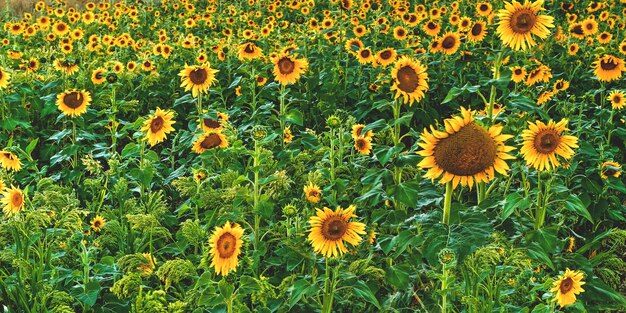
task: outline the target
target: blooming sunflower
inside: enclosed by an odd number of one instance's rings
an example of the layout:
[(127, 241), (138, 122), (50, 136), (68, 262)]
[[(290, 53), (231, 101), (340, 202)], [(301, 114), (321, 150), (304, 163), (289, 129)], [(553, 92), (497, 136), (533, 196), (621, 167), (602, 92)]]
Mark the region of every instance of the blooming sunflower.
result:
[(22, 191), (18, 188), (12, 185), (10, 189), (8, 188), (2, 193), (3, 197), (1, 201), (3, 205), (3, 210), (4, 214), (11, 216), (20, 212), (24, 207), (24, 195)]
[(218, 112), (217, 115), (217, 119), (206, 118), (202, 118), (201, 121), (200, 125), (203, 131), (206, 132), (213, 130), (221, 130), (223, 129), (223, 125), (227, 122), (229, 118), (228, 114), (222, 112)]
[(316, 209), (316, 215), (311, 217), (309, 221), (311, 227), (308, 239), (311, 243), (316, 253), (320, 253), (326, 257), (332, 257), (342, 255), (348, 251), (344, 244), (344, 241), (354, 246), (358, 245), (362, 240), (361, 235), (366, 234), (365, 229), (365, 224), (358, 222), (348, 222), (351, 217), (358, 217), (354, 213), (356, 207), (352, 205), (345, 209), (339, 207), (334, 211), (326, 207), (322, 209)]
[[(8, 151), (0, 151), (0, 165), (6, 170), (19, 171), (21, 168), (21, 162), (17, 156), (13, 153)], [(1, 189), (0, 192), (2, 191)]]
[(293, 135), (291, 131), (290, 126), (288, 126), (284, 128), (283, 133), (283, 140), (285, 144), (291, 143), (293, 139)]
[(557, 167), (561, 165), (556, 156), (558, 155), (566, 159), (571, 159), (574, 153), (573, 148), (578, 148), (576, 137), (568, 135), (562, 135), (563, 131), (567, 130), (568, 119), (563, 119), (557, 123), (550, 121), (547, 125), (540, 121), (534, 122), (529, 122), (529, 129), (522, 131), (523, 144), (520, 150), (528, 166), (534, 167), (540, 171), (547, 170)]
[(0, 69), (0, 90), (8, 87), (10, 78), (11, 78), (11, 74), (5, 71), (1, 68)]
[(150, 118), (145, 121), (143, 126), (141, 130), (146, 133), (145, 139), (153, 146), (165, 140), (168, 133), (169, 133), (175, 130), (172, 126), (176, 122), (173, 120), (174, 112), (167, 110), (162, 110), (159, 108), (157, 108), (154, 114)]
[(84, 90), (75, 90), (69, 90), (62, 93), (57, 96), (56, 104), (61, 111), (66, 115), (72, 117), (76, 117), (81, 115), (87, 112), (87, 108), (91, 103), (91, 97), (89, 92)]
[(351, 134), (352, 138), (356, 140), (360, 137), (366, 137), (371, 139), (374, 135), (374, 133), (372, 130), (368, 130), (364, 135), (363, 133), (363, 129), (364, 129), (366, 125), (362, 124), (356, 124), (352, 126), (352, 130)]
[(188, 66), (186, 64), (184, 69), (180, 71), (179, 75), (182, 81), (181, 86), (185, 88), (185, 92), (186, 91), (192, 90), (192, 96), (195, 97), (202, 93), (206, 93), (216, 80), (215, 75), (219, 70), (212, 69), (209, 63), (205, 63), (204, 65)]
[(244, 231), (242, 227), (235, 223), (231, 224), (228, 220), (223, 227), (216, 227), (209, 240), (210, 252), (212, 260), (210, 266), (213, 266), (218, 275), (226, 276), (231, 270), (235, 271), (238, 264), (238, 257), (241, 252), (242, 242), (241, 236), (242, 238)]
[(516, 83), (523, 82), (526, 77), (526, 73), (527, 75), (525, 68), (519, 66), (515, 66), (510, 68), (512, 73), (511, 78), (512, 81)]
[(322, 193), (320, 187), (310, 182), (310, 183), (303, 188), (304, 193), (307, 200), (312, 203), (318, 203), (321, 199), (321, 195)]
[(106, 80), (105, 70), (102, 68), (97, 68), (92, 72), (91, 81), (96, 85), (104, 83)]
[(147, 275), (151, 274), (154, 270), (156, 267), (156, 260), (154, 256), (153, 256), (149, 253), (144, 253), (142, 254), (145, 259), (145, 263), (144, 264), (137, 267), (137, 271), (138, 269), (142, 274)]
[(552, 300), (557, 302), (562, 307), (572, 304), (576, 302), (576, 295), (577, 295), (584, 291), (581, 286), (586, 282), (582, 281), (583, 273), (579, 271), (571, 271), (568, 267), (565, 273), (557, 280), (553, 284), (553, 288), (549, 291), (555, 294), (555, 298)]
[(471, 28), (467, 35), (467, 38), (469, 41), (480, 42), (484, 39), (487, 33), (487, 27), (485, 22), (481, 21), (477, 21)]
[(200, 154), (208, 150), (219, 148), (227, 148), (229, 144), (227, 139), (221, 131), (215, 130), (211, 130), (206, 132), (197, 139), (194, 143), (192, 150), (197, 153)]
[(609, 82), (618, 79), (622, 77), (622, 72), (626, 70), (623, 59), (610, 55), (605, 55), (596, 60), (592, 65), (594, 69), (594, 74), (600, 81), (604, 81)]
[(283, 85), (292, 84), (296, 82), (300, 77), (308, 68), (308, 61), (305, 59), (298, 59), (289, 55), (285, 54), (280, 54), (271, 59), (274, 65), (273, 72), (276, 81)]
[(360, 137), (356, 139), (355, 140), (354, 148), (361, 154), (365, 155), (369, 155), (371, 152), (372, 146), (371, 142), (371, 138), (365, 137)]
[(433, 180), (443, 175), (439, 182), (443, 184), (451, 181), (453, 189), (459, 184), (472, 188), (474, 182), (488, 182), (494, 179), (494, 170), (503, 175), (507, 175), (509, 167), (505, 160), (515, 158), (507, 153), (513, 151), (514, 147), (506, 146), (504, 142), (514, 136), (502, 134), (502, 125), (493, 125), (487, 130), (474, 122), (473, 112), (461, 107), (461, 115), (444, 120), (445, 131), (436, 130), (431, 125), (431, 132), (425, 129), (420, 138), (422, 142), (418, 144), (423, 150), (416, 152), (425, 158), (417, 165), (423, 169), (429, 169), (424, 176)]
[(602, 163), (600, 174), (603, 179), (608, 179), (609, 176), (618, 178), (621, 174), (621, 166), (619, 163), (612, 161), (606, 161)]
[(377, 53), (375, 57), (376, 59), (376, 63), (384, 67), (385, 67), (391, 64), (396, 61), (397, 55), (396, 50), (392, 48), (385, 48)]
[(516, 1), (505, 3), (505, 9), (501, 9), (497, 15), (499, 19), (497, 30), (499, 36), (505, 45), (515, 50), (525, 50), (536, 45), (532, 35), (536, 35), (540, 38), (544, 39), (548, 36), (550, 32), (548, 28), (554, 27), (554, 18), (546, 15), (538, 15), (539, 11), (544, 10), (542, 7), (544, 2), (543, 0), (538, 0), (531, 3), (527, 1), (522, 4)]
[(91, 222), (91, 227), (94, 231), (99, 232), (106, 223), (106, 220), (100, 216), (98, 214)]
[(459, 48), (461, 43), (460, 40), (460, 36), (456, 33), (452, 32), (448, 32), (442, 36), (439, 40), (440, 40), (440, 44), (439, 45), (441, 49), (442, 52), (449, 55), (454, 54)]
[(250, 60), (262, 57), (262, 49), (252, 42), (248, 42), (239, 46), (238, 57), (242, 60)]
[(419, 102), (424, 97), (425, 93), (429, 89), (427, 67), (419, 61), (404, 56), (398, 60), (392, 70), (393, 85), (391, 87), (391, 91), (396, 91), (395, 98), (402, 96), (404, 100), (404, 104), (408, 102), (411, 107), (414, 101)]
[(612, 109), (616, 110), (620, 110), (626, 106), (626, 95), (623, 91), (619, 90), (614, 90), (612, 91), (611, 91), (607, 98), (607, 100), (611, 102), (612, 108)]

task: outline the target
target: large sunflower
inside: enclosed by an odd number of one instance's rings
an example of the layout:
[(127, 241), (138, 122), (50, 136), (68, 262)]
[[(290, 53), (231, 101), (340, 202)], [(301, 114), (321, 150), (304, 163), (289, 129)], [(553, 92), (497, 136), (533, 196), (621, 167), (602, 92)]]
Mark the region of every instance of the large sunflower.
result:
[(0, 90), (8, 87), (10, 78), (11, 78), (11, 74), (7, 72), (5, 72), (1, 67), (0, 70)]
[(500, 10), (497, 15), (499, 19), (497, 30), (499, 36), (502, 40), (505, 46), (510, 47), (515, 50), (525, 50), (537, 45), (532, 36), (532, 34), (544, 39), (550, 34), (548, 28), (554, 27), (554, 18), (546, 15), (538, 15), (539, 11), (544, 10), (542, 7), (544, 2), (543, 0), (538, 0), (531, 3), (525, 0), (524, 4), (514, 1), (511, 3), (507, 2), (504, 9)]
[(179, 76), (181, 76), (181, 87), (184, 87), (186, 91), (192, 90), (192, 97), (197, 97), (201, 93), (206, 93), (216, 80), (215, 75), (220, 70), (211, 69), (209, 62), (203, 65), (189, 66), (185, 65), (184, 69), (180, 71)]
[(11, 185), (11, 188), (3, 192), (3, 197), (1, 201), (3, 205), (3, 210), (4, 214), (9, 215), (13, 215), (19, 213), (24, 207), (24, 201), (25, 203), (24, 195), (20, 189)]
[(522, 131), (522, 137), (524, 140), (522, 148), (520, 150), (526, 161), (528, 166), (534, 167), (540, 171), (547, 170), (557, 167), (561, 165), (556, 156), (558, 155), (566, 159), (571, 159), (574, 153), (573, 148), (578, 148), (576, 137), (568, 135), (562, 135), (563, 131), (567, 130), (567, 126), (568, 120), (564, 119), (557, 123), (550, 121), (547, 125), (540, 121), (534, 122), (529, 122), (529, 129)]
[(549, 291), (555, 294), (555, 298), (552, 300), (557, 302), (562, 307), (572, 304), (576, 302), (576, 295), (577, 295), (584, 291), (581, 286), (586, 282), (582, 281), (583, 273), (579, 271), (571, 271), (568, 267), (565, 273), (557, 280), (553, 284), (553, 288)]
[(408, 102), (411, 107), (414, 101), (419, 102), (424, 97), (425, 93), (429, 89), (427, 67), (419, 61), (404, 56), (398, 60), (392, 70), (393, 85), (391, 87), (391, 91), (396, 91), (395, 98), (402, 96), (404, 100), (404, 104)]
[(429, 170), (424, 176), (433, 180), (443, 175), (439, 182), (443, 184), (451, 181), (453, 189), (459, 184), (472, 188), (474, 182), (488, 182), (494, 179), (495, 175), (494, 170), (506, 176), (509, 167), (505, 160), (515, 158), (507, 153), (513, 151), (514, 147), (506, 146), (504, 142), (514, 136), (502, 134), (502, 125), (493, 125), (487, 130), (475, 123), (472, 111), (461, 107), (461, 115), (444, 120), (445, 131), (436, 130), (431, 125), (431, 132), (425, 129), (420, 138), (422, 142), (418, 144), (423, 150), (416, 152), (425, 158), (417, 165), (421, 168)]
[(605, 55), (596, 60), (593, 64), (594, 70), (594, 74), (600, 81), (604, 81), (609, 82), (618, 79), (622, 77), (622, 72), (626, 70), (624, 62), (621, 58), (610, 55)]
[(338, 207), (334, 212), (330, 209), (324, 206), (323, 210), (316, 208), (316, 215), (311, 217), (309, 221), (311, 227), (308, 239), (311, 243), (316, 253), (320, 253), (326, 257), (332, 257), (341, 255), (349, 251), (344, 244), (344, 240), (354, 246), (358, 245), (362, 240), (361, 235), (366, 234), (365, 229), (365, 224), (358, 222), (348, 222), (351, 217), (358, 217), (354, 213), (356, 207), (352, 205), (345, 209)]
[(209, 130), (211, 131), (206, 132), (197, 139), (194, 143), (192, 150), (197, 153), (200, 154), (208, 150), (218, 148), (227, 148), (229, 144), (227, 138), (223, 135), (221, 131), (213, 130)]
[(69, 90), (62, 93), (57, 96), (56, 104), (61, 111), (66, 115), (72, 117), (79, 116), (87, 112), (87, 108), (91, 103), (91, 97), (88, 91), (73, 89), (75, 90)]
[(230, 271), (235, 271), (238, 264), (238, 257), (241, 252), (242, 242), (241, 236), (242, 238), (244, 231), (242, 227), (235, 223), (231, 225), (231, 224), (228, 220), (223, 227), (216, 227), (209, 240), (210, 253), (212, 259), (210, 267), (212, 265), (218, 275), (227, 276)]
[(141, 130), (146, 133), (145, 139), (153, 146), (165, 140), (168, 133), (169, 133), (175, 130), (172, 126), (176, 122), (173, 120), (174, 112), (167, 110), (162, 110), (159, 108), (157, 108), (154, 114), (150, 118), (145, 121), (142, 129)]
[(285, 54), (281, 54), (271, 59), (274, 65), (273, 72), (276, 81), (283, 85), (292, 84), (296, 82), (300, 78), (301, 74), (305, 72), (308, 68), (308, 61), (305, 59), (298, 59), (289, 55)]
[[(0, 151), (0, 165), (6, 170), (19, 171), (21, 168), (21, 162), (17, 156), (13, 153), (8, 151)], [(0, 192), (2, 191), (1, 189)]]

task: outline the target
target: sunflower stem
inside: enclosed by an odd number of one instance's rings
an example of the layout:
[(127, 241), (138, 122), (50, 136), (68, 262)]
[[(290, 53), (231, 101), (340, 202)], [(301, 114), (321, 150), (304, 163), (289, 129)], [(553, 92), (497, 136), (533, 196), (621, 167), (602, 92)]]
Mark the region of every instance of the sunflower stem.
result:
[[(286, 91), (286, 85), (281, 84), (280, 89), (280, 96), (279, 94), (280, 100), (280, 111), (279, 115), (280, 127), (281, 135), (285, 134), (284, 133), (285, 127), (285, 122), (284, 118), (286, 113), (287, 107), (285, 103)], [(283, 139), (283, 141), (281, 141), (283, 148), (285, 144)]]
[[(326, 269), (326, 280), (324, 284), (324, 293), (323, 298), (322, 313), (332, 313), (332, 306), (333, 302), (337, 276), (337, 272), (335, 270), (334, 272), (329, 269), (329, 259), (325, 257)], [(335, 269), (340, 266), (336, 266)]]
[(201, 91), (198, 95), (197, 107), (198, 115), (200, 118), (202, 115), (202, 93)]
[(477, 204), (479, 204), (485, 200), (486, 196), (486, 187), (484, 182), (481, 182), (477, 183)]
[(541, 180), (541, 172), (537, 172), (538, 191), (537, 198), (537, 206), (535, 218), (535, 230), (539, 230), (542, 226), (544, 222), (545, 218), (545, 208), (543, 204), (542, 198), (543, 196), (543, 192)]
[(449, 223), (450, 211), (451, 207), (452, 193), (453, 189), (452, 182), (447, 182), (446, 185), (446, 189), (444, 202), (443, 213), (442, 223), (446, 225), (450, 224)]
[[(489, 101), (487, 109), (487, 117), (488, 115), (490, 122), (493, 118), (493, 107), (494, 107), (497, 90), (495, 85), (492, 85), (491, 88)], [(501, 50), (495, 62), (494, 61), (493, 74), (493, 79), (495, 80), (500, 78), (500, 68), (504, 54), (504, 50), (505, 49)]]
[(251, 115), (253, 115), (255, 113), (256, 109), (256, 85), (257, 83), (255, 75), (255, 68), (252, 64), (252, 61), (250, 64), (251, 68), (251, 91), (252, 97), (251, 106), (252, 110)]
[(613, 119), (615, 110), (613, 109), (611, 109), (611, 111), (609, 121), (609, 125), (611, 126), (609, 129), (607, 139), (607, 145), (610, 146), (611, 144), (611, 140), (613, 129)]
[(446, 268), (446, 264), (442, 264), (442, 279), (441, 283), (442, 283), (441, 287), (442, 295), (441, 312), (443, 313), (447, 313), (447, 293), (448, 283), (447, 285), (448, 279), (448, 269)]

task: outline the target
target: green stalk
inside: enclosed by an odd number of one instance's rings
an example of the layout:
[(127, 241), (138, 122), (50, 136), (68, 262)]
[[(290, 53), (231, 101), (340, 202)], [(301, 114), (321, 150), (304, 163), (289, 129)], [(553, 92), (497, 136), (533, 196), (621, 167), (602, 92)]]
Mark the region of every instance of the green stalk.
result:
[(537, 175), (538, 176), (537, 181), (538, 179), (538, 188), (537, 201), (536, 205), (537, 207), (535, 217), (535, 230), (539, 230), (542, 226), (544, 222), (545, 218), (545, 207), (544, 207), (542, 199), (543, 195), (543, 191), (541, 181), (541, 174), (539, 171)]
[(443, 214), (442, 223), (446, 225), (450, 224), (449, 223), (450, 211), (451, 207), (452, 193), (453, 189), (452, 182), (447, 182), (446, 185), (446, 190), (444, 202)]
[(329, 269), (329, 262), (327, 257), (326, 260), (326, 280), (324, 286), (323, 304), (322, 309), (322, 313), (332, 313), (332, 307), (337, 278), (337, 271), (335, 270), (331, 272)]
[[(491, 88), (489, 101), (487, 109), (487, 114), (489, 118), (490, 122), (493, 118), (493, 107), (494, 107), (497, 90), (495, 85), (492, 85)], [(500, 77), (500, 68), (501, 64), (504, 54), (504, 50), (502, 50), (498, 55), (498, 56), (494, 64), (493, 71), (493, 79), (499, 79)]]
[(443, 267), (442, 274), (442, 286), (441, 284), (442, 297), (441, 312), (443, 313), (447, 313), (447, 299), (448, 291), (447, 293), (448, 283), (448, 270), (446, 267), (446, 263), (441, 266)]
[(611, 139), (613, 131), (613, 125), (614, 109), (611, 109), (611, 111), (609, 121), (609, 125), (611, 126), (608, 133), (607, 141), (607, 145), (610, 146), (611, 142)]

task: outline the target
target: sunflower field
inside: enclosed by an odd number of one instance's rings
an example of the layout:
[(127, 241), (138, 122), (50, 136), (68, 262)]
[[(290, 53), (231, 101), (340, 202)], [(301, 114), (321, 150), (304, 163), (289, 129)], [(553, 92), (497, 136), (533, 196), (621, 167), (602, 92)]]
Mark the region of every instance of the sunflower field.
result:
[(27, 10), (12, 10), (10, 0), (1, 8), (0, 43), (0, 311), (9, 313), (124, 312), (166, 313), (211, 312), (626, 312), (626, 189), (622, 166), (626, 159), (626, 0), (587, 1), (351, 0), (160, 0), (87, 2), (48, 0), (30, 3), (16, 0)]

